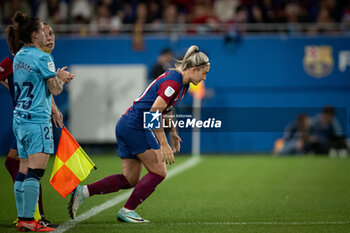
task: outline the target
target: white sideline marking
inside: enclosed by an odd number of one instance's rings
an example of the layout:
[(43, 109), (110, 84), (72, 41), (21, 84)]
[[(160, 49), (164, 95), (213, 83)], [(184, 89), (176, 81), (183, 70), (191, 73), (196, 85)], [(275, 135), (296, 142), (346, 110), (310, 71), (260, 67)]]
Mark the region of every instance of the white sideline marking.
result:
[[(113, 198), (99, 205), (94, 207), (88, 211), (78, 216), (73, 220), (72, 219), (62, 224), (57, 228), (55, 232), (58, 233), (62, 233), (72, 228), (80, 222), (84, 221), (98, 214), (103, 211), (116, 205), (125, 200), (129, 197), (133, 190), (130, 190)], [(178, 166), (177, 166), (170, 170), (167, 174), (167, 179), (177, 175), (178, 174), (194, 166), (200, 162), (200, 156), (196, 156), (189, 159), (183, 163)]]
[[(166, 223), (166, 225), (345, 225), (350, 224), (350, 221), (337, 221), (333, 222), (327, 221), (321, 221), (317, 222), (190, 222)], [(143, 225), (144, 226), (148, 225), (152, 225), (152, 223), (148, 223)]]

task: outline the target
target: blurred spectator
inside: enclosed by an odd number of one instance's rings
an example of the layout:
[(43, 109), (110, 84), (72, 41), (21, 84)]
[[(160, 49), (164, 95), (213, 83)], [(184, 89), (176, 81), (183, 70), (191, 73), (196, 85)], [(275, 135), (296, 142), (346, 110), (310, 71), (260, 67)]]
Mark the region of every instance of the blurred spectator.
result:
[(31, 4), (30, 6), (29, 1), (16, 0), (13, 0), (9, 1), (5, 1), (3, 11), (3, 18), (4, 24), (10, 24), (11, 22), (11, 20), (15, 12), (20, 11), (30, 16), (31, 16), (33, 12), (32, 11)]
[(83, 18), (83, 16), (79, 15), (76, 18), (75, 16), (73, 23), (78, 26), (76, 27), (72, 30), (70, 31), (73, 33), (77, 33), (83, 36), (85, 36), (89, 34), (89, 32), (90, 28), (88, 19)]
[(332, 19), (335, 22), (340, 22), (343, 12), (343, 11), (340, 6), (339, 2), (341, 2), (338, 0), (325, 0), (321, 1), (328, 9)]
[(278, 155), (302, 154), (308, 151), (309, 151), (311, 137), (310, 139), (310, 125), (311, 127), (309, 115), (301, 114), (299, 116), (298, 114), (296, 121), (286, 127), (283, 140), (283, 145), (279, 151), (276, 151)]
[(302, 21), (303, 21), (303, 17), (304, 13), (303, 10), (300, 5), (295, 2), (291, 2), (286, 5), (285, 10), (286, 22), (289, 23), (298, 23)]
[(88, 0), (71, 0), (70, 3), (70, 16), (73, 20), (73, 23), (75, 23), (75, 21), (84, 21), (90, 23), (91, 20), (93, 16), (93, 7), (92, 2), (91, 2)]
[(118, 15), (123, 12), (124, 2), (124, 0), (108, 0), (106, 1), (110, 3), (108, 4), (110, 9), (111, 14), (114, 15)]
[(163, 49), (158, 57), (156, 64), (153, 66), (152, 71), (152, 81), (162, 74), (171, 67), (172, 53), (170, 49), (166, 48), (164, 49)]
[(136, 12), (136, 19), (134, 24), (133, 33), (133, 49), (136, 51), (140, 51), (144, 50), (144, 45), (145, 47), (144, 40), (145, 24), (150, 22), (149, 21), (147, 7), (148, 6), (144, 3), (140, 3), (137, 5)]
[(262, 11), (262, 13), (266, 19), (266, 22), (278, 22), (277, 14), (276, 12), (280, 9), (275, 8), (272, 0), (262, 0), (258, 1)]
[(208, 4), (197, 4), (194, 9), (193, 14), (193, 16), (190, 22), (190, 23), (194, 24), (198, 24), (198, 26), (196, 26), (196, 32), (199, 33), (204, 33), (212, 31), (214, 31), (218, 26), (219, 21), (212, 12), (211, 8), (206, 5)]
[[(198, 4), (197, 0), (169, 0), (167, 1), (178, 6), (179, 10), (179, 12), (183, 12), (187, 15), (191, 13), (196, 5)], [(166, 3), (166, 0), (165, 1)]]
[(41, 20), (48, 23), (49, 24), (53, 25), (66, 23), (68, 18), (68, 10), (67, 5), (65, 1), (57, 0), (50, 0), (46, 1), (41, 1), (38, 11), (37, 16)]
[(0, 0), (0, 25), (4, 24), (3, 23), (4, 17), (4, 8), (5, 2)]
[(150, 23), (150, 18), (148, 14), (148, 9), (146, 3), (140, 3), (137, 5), (136, 12), (136, 19), (135, 23), (138, 24), (142, 23), (143, 24)]
[(322, 114), (319, 114), (312, 118), (311, 123), (311, 133), (315, 140), (313, 144), (311, 149), (314, 153), (319, 154), (329, 154), (333, 156), (335, 153), (339, 153), (343, 157), (347, 156), (347, 147), (346, 143), (345, 136), (340, 125), (338, 121), (335, 117), (335, 111), (334, 107), (330, 106), (323, 107)]
[(326, 7), (328, 6), (322, 5), (319, 10), (317, 16), (316, 22), (319, 23), (333, 23), (334, 21), (334, 19), (331, 14), (330, 8)]
[(169, 34), (175, 34), (181, 31), (185, 31), (184, 23), (185, 24), (186, 23), (186, 19), (183, 14), (179, 14), (178, 9), (178, 7), (174, 4), (168, 4), (164, 9), (162, 14), (162, 18), (160, 22), (159, 23), (155, 25), (155, 29), (157, 29), (157, 31), (161, 31), (165, 32)]
[(248, 9), (243, 5), (239, 5), (234, 9), (235, 13), (235, 18), (230, 21), (227, 22), (227, 36), (229, 36), (225, 38), (227, 38), (231, 41), (232, 38), (239, 38), (241, 34), (242, 33), (246, 31), (246, 26), (243, 24), (246, 24), (248, 21)]
[(251, 18), (250, 22), (253, 23), (264, 23), (266, 20), (263, 15), (261, 8), (257, 5), (253, 5), (251, 9)]
[(350, 2), (349, 2), (344, 10), (344, 12), (342, 16), (341, 22), (344, 23), (350, 23)]
[[(102, 33), (119, 31), (123, 24), (139, 24), (132, 27), (123, 27), (130, 33), (135, 26), (143, 32), (165, 32), (175, 36), (179, 32), (186, 32), (209, 33), (225, 30), (228, 26), (232, 32), (232, 23), (287, 23), (287, 32), (292, 33), (307, 32), (311, 34), (317, 34), (325, 32), (337, 33), (339, 25), (331, 25), (338, 22), (350, 22), (350, 8), (349, 1), (341, 0), (241, 0), (126, 0), (31, 0), (24, 1), (17, 0), (0, 0), (0, 15), (1, 23), (8, 24), (15, 11), (19, 10), (30, 15), (36, 15), (43, 20), (53, 24), (79, 24), (79, 26), (65, 27), (75, 33), (86, 34), (92, 31), (99, 32), (99, 28), (103, 25), (107, 27), (101, 30)], [(285, 26), (261, 28), (260, 25), (249, 25), (253, 29), (248, 32), (274, 32), (285, 31)], [(298, 23), (317, 23), (305, 29)], [(196, 24), (194, 28), (185, 27), (187, 23)], [(241, 27), (241, 31), (248, 31)], [(227, 23), (226, 26), (219, 23)]]
[(125, 2), (125, 4), (123, 6), (123, 23), (126, 24), (133, 24), (135, 21), (136, 16), (136, 12), (132, 5), (130, 2)]
[(330, 8), (323, 2), (320, 2), (320, 6), (317, 13), (316, 20), (316, 24), (309, 28), (308, 33), (311, 34), (318, 34), (323, 33), (326, 31), (336, 32), (335, 31), (335, 30), (330, 24), (335, 22), (334, 18), (332, 17)]
[(214, 13), (217, 18), (222, 22), (227, 22), (231, 20), (235, 17), (235, 13), (236, 13), (234, 9), (239, 5), (239, 0), (217, 0), (215, 1), (214, 2)]
[(178, 11), (177, 6), (173, 4), (170, 4), (166, 6), (164, 10), (162, 19), (164, 24), (171, 24), (173, 25), (178, 23)]
[(97, 8), (97, 14), (93, 20), (92, 19), (92, 24), (94, 31), (102, 33), (117, 32), (120, 30), (121, 24), (121, 20), (118, 15), (112, 16), (111, 13), (110, 8), (109, 1), (105, 0), (106, 1), (101, 1)]
[(235, 11), (236, 12), (234, 20), (235, 23), (247, 23), (248, 21), (248, 11), (246, 7), (242, 5), (241, 5), (237, 7)]
[(150, 22), (154, 24), (160, 23), (162, 16), (161, 6), (160, 2), (159, 2), (155, 0), (151, 0), (148, 2), (149, 20)]
[(298, 23), (302, 22), (303, 21), (304, 13), (302, 8), (298, 3), (294, 2), (291, 2), (286, 5), (285, 10), (286, 23), (288, 24), (288, 31), (293, 34), (301, 32), (302, 29)]

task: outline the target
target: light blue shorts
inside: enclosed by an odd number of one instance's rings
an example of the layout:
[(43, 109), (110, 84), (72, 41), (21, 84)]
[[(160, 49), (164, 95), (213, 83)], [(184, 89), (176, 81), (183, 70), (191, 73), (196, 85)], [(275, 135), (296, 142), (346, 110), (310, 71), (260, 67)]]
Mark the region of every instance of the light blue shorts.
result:
[(28, 155), (39, 153), (53, 154), (54, 150), (54, 143), (53, 139), (52, 126), (51, 122), (46, 123), (42, 124), (38, 123), (17, 123), (14, 119), (13, 124), (13, 131), (16, 138), (17, 144), (17, 151), (20, 158), (28, 158)]

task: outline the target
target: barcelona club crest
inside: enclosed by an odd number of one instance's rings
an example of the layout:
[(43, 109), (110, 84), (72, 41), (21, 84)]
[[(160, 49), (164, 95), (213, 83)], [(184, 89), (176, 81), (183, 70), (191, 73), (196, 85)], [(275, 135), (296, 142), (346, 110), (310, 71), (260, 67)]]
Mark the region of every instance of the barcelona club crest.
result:
[(332, 47), (330, 46), (306, 46), (305, 49), (305, 54), (303, 59), (303, 63), (304, 69), (308, 75), (309, 75), (315, 78), (323, 78), (327, 76), (332, 72), (334, 65), (334, 61), (332, 55)]

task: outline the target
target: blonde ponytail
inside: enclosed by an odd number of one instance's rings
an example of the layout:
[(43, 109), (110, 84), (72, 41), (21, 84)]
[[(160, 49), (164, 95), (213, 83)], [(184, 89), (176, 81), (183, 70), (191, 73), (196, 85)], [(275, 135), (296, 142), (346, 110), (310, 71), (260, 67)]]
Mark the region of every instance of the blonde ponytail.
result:
[(206, 65), (210, 65), (209, 60), (209, 59), (205, 53), (199, 51), (199, 49), (196, 45), (192, 45), (187, 51), (183, 59), (181, 60), (176, 60), (175, 69), (176, 70), (180, 72), (182, 72), (192, 67), (196, 67), (199, 68)]

